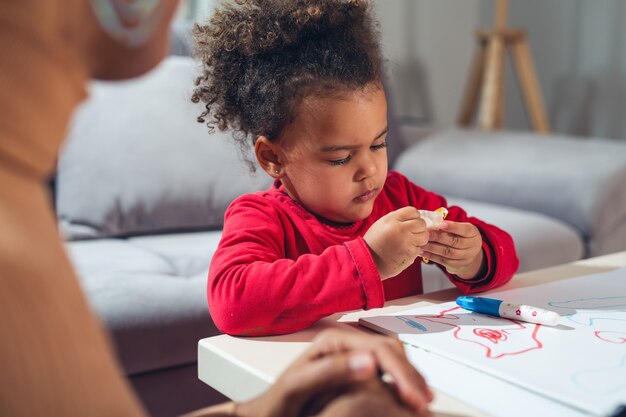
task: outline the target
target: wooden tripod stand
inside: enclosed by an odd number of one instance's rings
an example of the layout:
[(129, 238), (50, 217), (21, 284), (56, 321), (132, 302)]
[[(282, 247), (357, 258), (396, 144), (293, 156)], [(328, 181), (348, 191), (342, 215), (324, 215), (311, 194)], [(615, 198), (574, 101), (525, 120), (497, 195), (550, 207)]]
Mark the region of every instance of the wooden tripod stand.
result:
[(520, 29), (512, 30), (506, 28), (507, 12), (507, 0), (497, 0), (495, 27), (491, 30), (481, 30), (477, 32), (478, 45), (474, 57), (470, 74), (467, 83), (458, 118), (458, 124), (462, 126), (468, 126), (472, 120), (479, 104), (478, 125), (485, 129), (498, 129), (502, 127), (504, 108), (504, 60), (505, 50), (509, 49), (512, 54), (528, 114), (533, 128), (539, 133), (549, 133), (550, 128), (526, 36), (526, 32)]

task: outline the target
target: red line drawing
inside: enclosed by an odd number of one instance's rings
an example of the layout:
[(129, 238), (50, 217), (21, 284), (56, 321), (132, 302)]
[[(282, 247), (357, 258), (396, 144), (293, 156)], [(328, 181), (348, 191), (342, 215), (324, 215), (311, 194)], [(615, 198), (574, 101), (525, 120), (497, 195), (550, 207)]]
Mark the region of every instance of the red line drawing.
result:
[[(534, 350), (544, 348), (537, 335), (540, 328), (539, 324), (522, 323), (512, 319), (505, 318), (495, 319), (501, 324), (503, 319), (511, 323), (505, 327), (496, 326), (492, 327), (474, 327), (473, 323), (469, 326), (462, 326), (457, 324), (461, 319), (468, 320), (468, 315), (449, 314), (461, 307), (455, 307), (441, 311), (438, 315), (424, 315), (414, 316), (415, 319), (422, 320), (455, 328), (452, 335), (458, 340), (475, 344), (485, 349), (485, 357), (492, 359), (498, 359), (507, 356), (519, 355)], [(475, 322), (474, 318), (470, 319)]]
[(598, 331), (594, 331), (594, 335), (601, 340), (605, 342), (616, 344), (622, 344), (626, 343), (626, 333), (622, 332), (614, 331), (605, 331), (602, 330)]

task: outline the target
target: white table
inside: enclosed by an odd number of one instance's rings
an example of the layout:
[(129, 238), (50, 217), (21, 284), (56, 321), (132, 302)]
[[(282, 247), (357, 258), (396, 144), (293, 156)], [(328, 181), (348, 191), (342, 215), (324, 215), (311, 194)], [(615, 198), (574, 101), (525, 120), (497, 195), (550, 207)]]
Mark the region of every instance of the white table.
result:
[[(385, 308), (337, 314), (324, 319), (309, 329), (289, 335), (251, 338), (243, 338), (221, 335), (200, 340), (198, 347), (198, 375), (201, 380), (231, 399), (237, 401), (244, 401), (254, 397), (266, 390), (276, 379), (310, 344), (311, 339), (324, 328), (354, 326), (359, 317), (382, 314), (451, 301), (459, 295), (457, 289), (451, 289), (387, 302)], [(509, 283), (498, 289), (508, 289), (525, 287), (549, 281), (573, 278), (579, 276), (608, 271), (626, 266), (626, 251), (609, 255), (577, 261), (572, 263), (516, 275)], [(449, 416), (485, 416), (484, 412), (456, 399), (453, 392), (444, 392), (435, 389), (436, 399), (430, 408), (434, 415)]]

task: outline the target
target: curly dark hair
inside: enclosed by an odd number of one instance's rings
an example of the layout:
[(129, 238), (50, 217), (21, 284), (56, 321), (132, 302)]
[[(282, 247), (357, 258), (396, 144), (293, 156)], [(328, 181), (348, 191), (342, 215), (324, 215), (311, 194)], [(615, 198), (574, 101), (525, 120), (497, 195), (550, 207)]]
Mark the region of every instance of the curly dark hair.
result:
[(313, 95), (321, 97), (340, 97), (347, 92), (365, 88), (381, 81), (383, 68), (378, 25), (371, 15), (369, 2), (362, 0), (238, 0), (222, 4), (214, 13), (208, 24), (195, 26), (196, 57), (203, 62), (203, 74), (197, 78), (192, 101), (205, 103), (205, 109), (198, 118), (199, 122), (206, 123), (212, 133), (215, 127), (221, 130), (231, 129), (243, 150), (261, 134), (273, 141), (294, 118), (295, 109), (304, 97)]

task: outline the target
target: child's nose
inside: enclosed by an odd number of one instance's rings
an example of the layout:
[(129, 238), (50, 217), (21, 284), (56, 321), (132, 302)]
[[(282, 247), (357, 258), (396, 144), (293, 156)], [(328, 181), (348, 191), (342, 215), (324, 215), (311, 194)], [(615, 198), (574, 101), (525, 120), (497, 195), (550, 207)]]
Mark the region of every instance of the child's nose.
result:
[(359, 165), (359, 169), (357, 173), (357, 180), (363, 180), (373, 176), (377, 173), (377, 168), (376, 161), (372, 155), (364, 155)]

